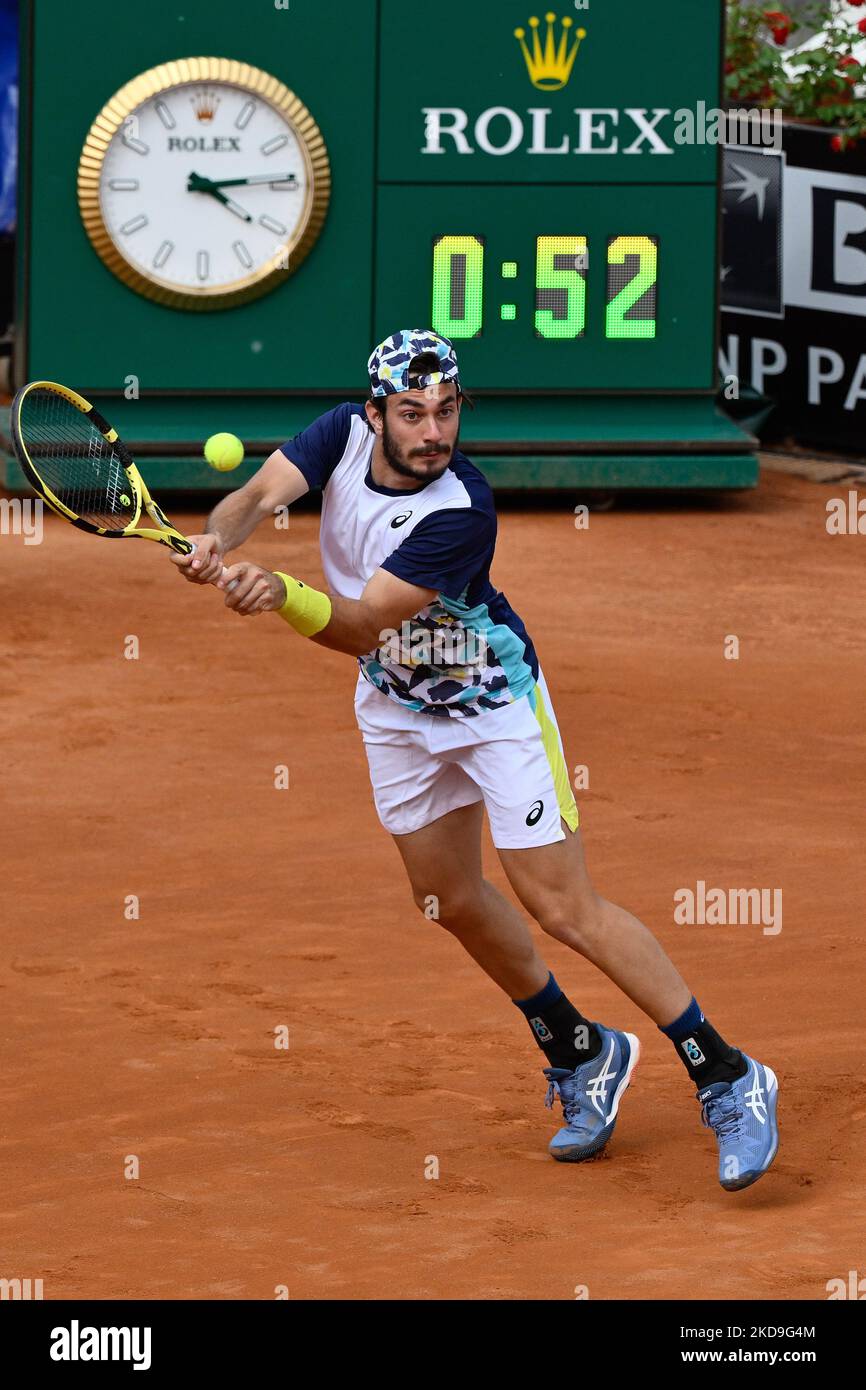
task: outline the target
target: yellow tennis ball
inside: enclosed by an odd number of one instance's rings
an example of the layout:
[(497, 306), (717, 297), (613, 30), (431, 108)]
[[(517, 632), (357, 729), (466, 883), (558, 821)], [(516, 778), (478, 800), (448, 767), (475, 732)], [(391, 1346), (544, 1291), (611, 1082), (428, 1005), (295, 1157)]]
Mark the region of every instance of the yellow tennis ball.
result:
[(215, 434), (208, 438), (204, 446), (204, 456), (210, 466), (219, 471), (231, 471), (240, 465), (244, 457), (244, 451), (242, 441), (232, 433), (223, 432)]

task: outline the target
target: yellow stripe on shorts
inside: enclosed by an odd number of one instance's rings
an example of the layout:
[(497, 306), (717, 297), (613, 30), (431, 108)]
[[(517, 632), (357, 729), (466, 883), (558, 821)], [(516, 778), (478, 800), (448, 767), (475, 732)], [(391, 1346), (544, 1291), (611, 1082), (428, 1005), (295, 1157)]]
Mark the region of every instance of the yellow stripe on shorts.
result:
[(541, 690), (537, 682), (534, 687), (534, 711), (541, 730), (543, 743), (553, 777), (560, 814), (572, 832), (577, 830), (579, 823), (579, 815), (561, 748), (557, 730), (547, 710)]

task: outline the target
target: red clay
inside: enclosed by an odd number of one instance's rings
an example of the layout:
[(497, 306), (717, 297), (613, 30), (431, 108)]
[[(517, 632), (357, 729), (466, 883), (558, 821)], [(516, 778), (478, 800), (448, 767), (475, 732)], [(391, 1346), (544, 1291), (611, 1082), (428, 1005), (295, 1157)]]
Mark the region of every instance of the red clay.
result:
[[(225, 613), (217, 593), (184, 587), (156, 546), (91, 540), (51, 518), (41, 547), (3, 536), (4, 913), (0, 966), (0, 1278), (42, 1278), (49, 1298), (272, 1298), (281, 1284), (293, 1299), (571, 1299), (582, 1284), (593, 1298), (827, 1298), (826, 1281), (862, 1267), (860, 1143), (866, 1111), (862, 1070), (864, 703), (866, 672), (861, 594), (865, 538), (826, 535), (824, 503), (847, 490), (768, 474), (757, 494), (716, 506), (593, 515), (588, 532), (574, 530), (571, 511), (502, 515), (494, 578), (526, 621), (541, 654), (571, 765), (588, 764), (591, 790), (577, 793), (590, 866), (600, 890), (640, 914), (664, 942), (719, 1030), (779, 1073), (781, 1148), (772, 1172), (748, 1192), (727, 1195), (716, 1183), (716, 1148), (671, 1045), (604, 977), (559, 945), (544, 941), (547, 960), (582, 1012), (640, 1034), (645, 1052), (606, 1155), (582, 1166), (556, 1165), (545, 1151), (556, 1120), (543, 1108), (542, 1058), (516, 1009), (412, 902), (395, 847), (375, 818), (361, 741), (352, 717), (353, 661), (297, 637), (271, 616), (242, 620)], [(711, 886), (782, 888), (783, 931), (772, 937), (756, 926), (674, 926), (673, 893), (701, 879)], [(318, 581), (317, 517), (305, 513), (285, 532), (262, 531), (243, 553)], [(509, 892), (488, 839), (488, 877)], [(740, 661), (722, 658), (726, 634), (740, 637)], [(290, 790), (274, 789), (276, 765), (290, 767)], [(123, 658), (126, 635), (139, 637), (140, 659)], [(140, 895), (140, 919), (123, 916), (128, 894)], [(140, 1178), (124, 1178), (126, 1155), (139, 1156)], [(424, 1179), (428, 1155), (439, 1158), (439, 1180)], [(289, 1027), (289, 1050), (273, 1045), (281, 1024)]]

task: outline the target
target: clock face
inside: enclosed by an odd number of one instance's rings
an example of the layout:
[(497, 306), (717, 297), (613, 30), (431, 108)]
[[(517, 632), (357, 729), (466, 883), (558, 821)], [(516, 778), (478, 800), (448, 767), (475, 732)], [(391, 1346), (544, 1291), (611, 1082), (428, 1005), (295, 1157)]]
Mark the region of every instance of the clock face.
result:
[(285, 86), (258, 70), (222, 59), (191, 59), (153, 69), (122, 89), (97, 118), (86, 143), (79, 172), (79, 197), (85, 224), (94, 246), (112, 271), (143, 295), (177, 307), (197, 309), (230, 307), (273, 289), (296, 270), (313, 245), (324, 221), (330, 182), (325, 144), (307, 109)]

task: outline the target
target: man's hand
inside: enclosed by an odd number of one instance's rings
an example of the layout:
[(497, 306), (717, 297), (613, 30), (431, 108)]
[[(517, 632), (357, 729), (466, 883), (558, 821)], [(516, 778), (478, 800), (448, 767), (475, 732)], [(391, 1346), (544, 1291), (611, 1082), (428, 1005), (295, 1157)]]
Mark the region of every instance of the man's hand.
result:
[(275, 450), (249, 482), (236, 491), (230, 493), (219, 502), (206, 522), (208, 532), (188, 538), (196, 545), (196, 552), (187, 556), (172, 554), (171, 558), (185, 579), (199, 585), (214, 583), (220, 576), (226, 554), (234, 551), (250, 536), (257, 525), (268, 517), (273, 518), (276, 508), (285, 508), (309, 491), (309, 484), (299, 468), (280, 450)]
[(217, 584), (216, 588), (226, 590), (225, 606), (242, 615), (251, 615), (280, 609), (286, 601), (286, 588), (282, 579), (258, 565), (248, 562), (241, 562), (231, 566)]
[(173, 563), (178, 566), (184, 578), (193, 583), (203, 585), (213, 583), (222, 573), (224, 545), (221, 538), (216, 532), (207, 534), (190, 536), (188, 538), (196, 547), (195, 551), (186, 555), (172, 552), (170, 557)]

